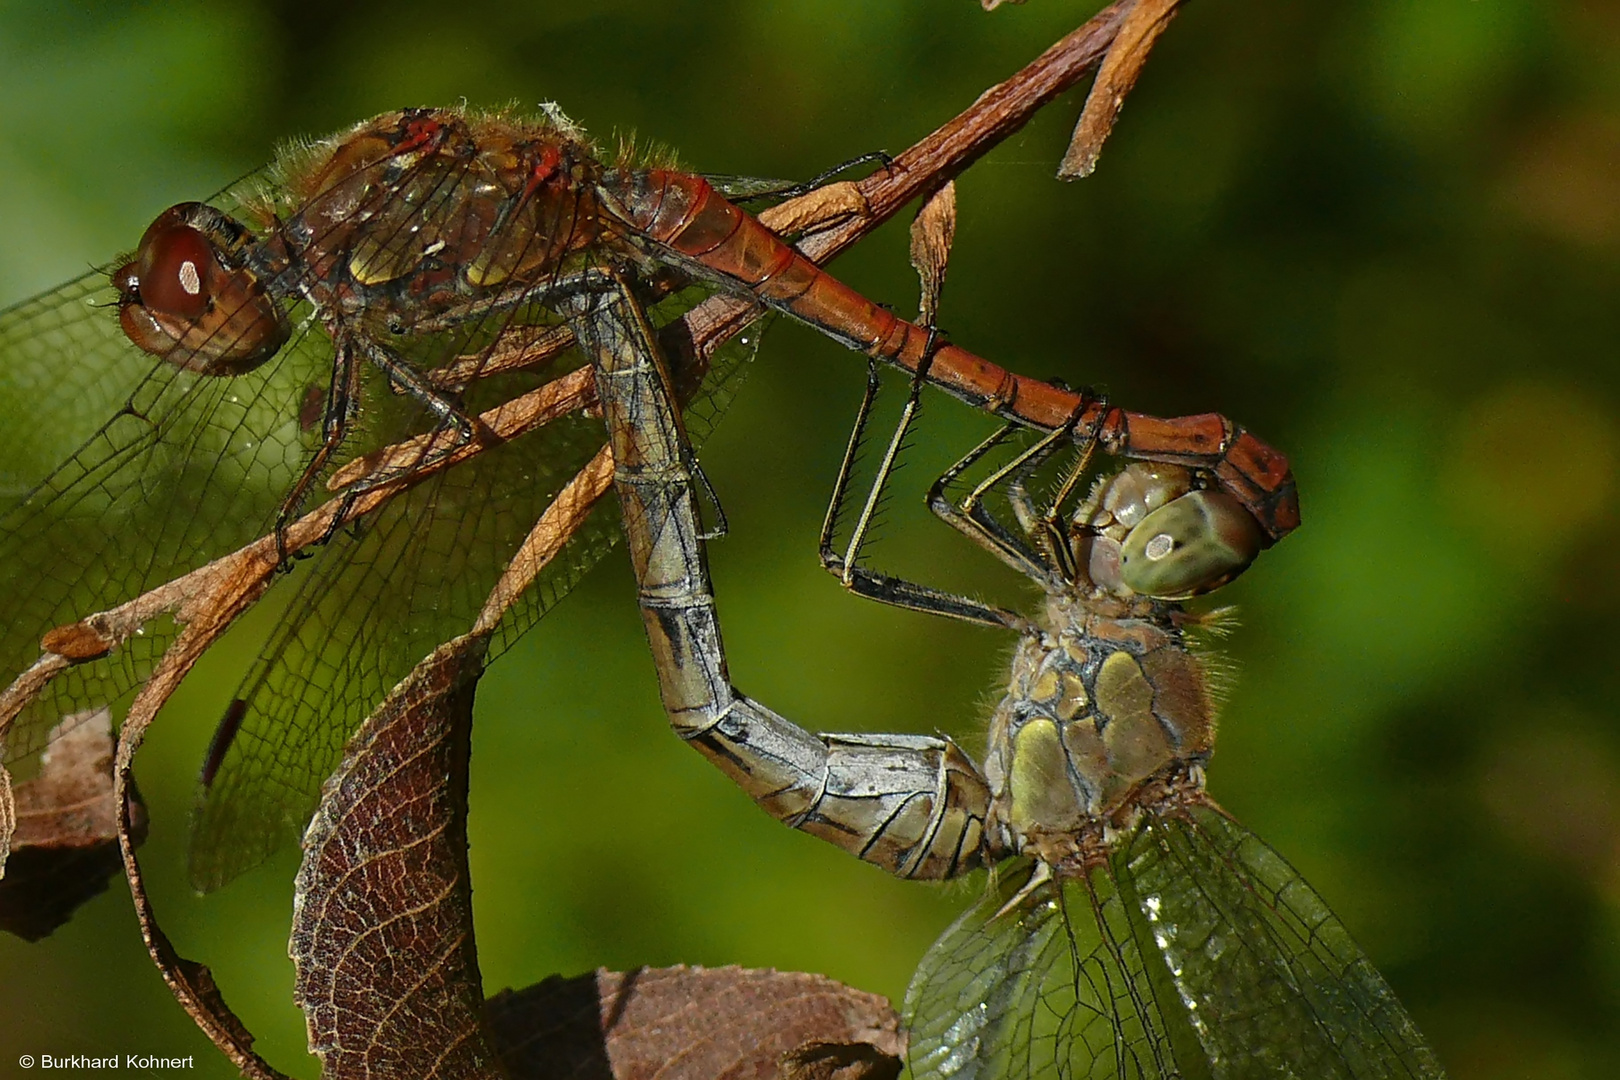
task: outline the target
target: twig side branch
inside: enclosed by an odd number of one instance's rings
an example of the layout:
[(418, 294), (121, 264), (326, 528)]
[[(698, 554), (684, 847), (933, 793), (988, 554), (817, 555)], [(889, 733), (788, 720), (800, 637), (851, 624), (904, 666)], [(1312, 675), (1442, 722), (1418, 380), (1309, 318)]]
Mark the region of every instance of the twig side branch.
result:
[(1134, 86), (1151, 49), (1184, 0), (1139, 0), (1126, 16), (1098, 72), (1057, 174), (1060, 179), (1077, 179), (1090, 175), (1095, 169), (1103, 144), (1110, 134), (1126, 97)]

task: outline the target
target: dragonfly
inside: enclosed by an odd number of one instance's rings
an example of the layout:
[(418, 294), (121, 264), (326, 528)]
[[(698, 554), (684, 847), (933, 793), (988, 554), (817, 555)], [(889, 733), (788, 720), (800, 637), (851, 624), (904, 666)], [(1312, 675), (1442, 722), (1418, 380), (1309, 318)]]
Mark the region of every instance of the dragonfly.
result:
[[(911, 1073), (920, 1080), (1070, 1078), (1443, 1078), (1443, 1069), (1399, 1001), (1320, 896), (1272, 849), (1225, 813), (1204, 790), (1216, 725), (1212, 669), (1199, 641), (1222, 629), (1222, 612), (1195, 613), (1186, 602), (1220, 588), (1252, 564), (1267, 541), (1262, 521), (1219, 482), (1220, 457), (1145, 457), (1108, 471), (1095, 468), (1113, 410), (1097, 396), (1079, 393), (1068, 422), (1015, 453), (957, 499), (963, 477), (1004, 445), (1017, 446), (1018, 425), (1008, 425), (973, 450), (929, 488), (928, 505), (942, 520), (1040, 586), (1044, 600), (1033, 617), (874, 571), (861, 562), (862, 538), (913, 421), (923, 378), (917, 377), (847, 548), (835, 543), (855, 460), (879, 385), (874, 367), (822, 532), (822, 563), (858, 595), (1019, 634), (1004, 694), (993, 714), (982, 768), (951, 740), (918, 735), (812, 734), (735, 689), (730, 680), (701, 528), (701, 480), (657, 341), (629, 291), (582, 300), (575, 334), (594, 359), (643, 618), (673, 729), (776, 818), (903, 877), (942, 881), (991, 866), (986, 894), (922, 958), (903, 1005)], [(1070, 454), (1048, 499), (1034, 496), (1035, 477), (1064, 449)]]
[[(1015, 375), (908, 322), (832, 278), (698, 176), (628, 153), (606, 161), (558, 110), (533, 115), (413, 108), (383, 115), (330, 138), (289, 147), (274, 164), (205, 202), (182, 203), (159, 214), (130, 256), (0, 314), (0, 377), (10, 506), (0, 518), (0, 591), (10, 607), (0, 658), (19, 677), (4, 697), (7, 761), (28, 760), (62, 718), (128, 702), (178, 631), (172, 615), (143, 619), (132, 633), (111, 634), (89, 612), (105, 612), (268, 534), (301, 580), (225, 712), (203, 767), (189, 868), (195, 887), (218, 888), (299, 835), (347, 738), (392, 685), (439, 642), (465, 630), (529, 526), (601, 444), (601, 426), (589, 413), (588, 371), (568, 348), (577, 327), (569, 306), (628, 287), (658, 324), (691, 288), (729, 293), (810, 323), (846, 345), (910, 371), (927, 362), (927, 380), (971, 403), (1044, 430), (1060, 426), (1079, 401), (1071, 391)], [(1114, 409), (1097, 418), (1095, 437), (1122, 453), (1191, 454), (1212, 466), (1276, 538), (1298, 521), (1287, 462), (1242, 429), (1211, 415), (1166, 421)], [(504, 620), (491, 652), (498, 653), (554, 603), (619, 534), (611, 510), (593, 515)], [(695, 435), (712, 423), (740, 361), (722, 356), (687, 415)], [(289, 541), (307, 503), (318, 495), (338, 504), (315, 543)], [(698, 356), (672, 371), (688, 400), (705, 367)], [(516, 403), (548, 399), (508, 425)]]

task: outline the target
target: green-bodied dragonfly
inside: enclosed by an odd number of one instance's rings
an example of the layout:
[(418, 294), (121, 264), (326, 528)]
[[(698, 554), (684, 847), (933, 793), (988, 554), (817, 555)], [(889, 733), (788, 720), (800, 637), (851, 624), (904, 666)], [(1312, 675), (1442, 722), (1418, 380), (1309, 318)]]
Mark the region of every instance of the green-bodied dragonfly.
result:
[[(1220, 614), (1195, 615), (1182, 602), (1222, 586), (1252, 563), (1266, 539), (1258, 523), (1202, 466), (1148, 461), (1094, 476), (1096, 401), (1052, 434), (1020, 450), (956, 502), (947, 496), (969, 471), (1015, 443), (1010, 426), (974, 450), (929, 490), (935, 514), (1043, 587), (1044, 603), (1032, 617), (873, 572), (857, 559), (870, 514), (915, 412), (919, 378), (847, 549), (833, 545), (855, 454), (878, 385), (874, 372), (823, 532), (823, 562), (855, 591), (886, 602), (1012, 630), (1021, 635), (1004, 696), (994, 712), (983, 769), (951, 741), (914, 735), (812, 735), (731, 687), (698, 523), (696, 469), (648, 325), (628, 292), (580, 303), (573, 327), (594, 360), (646, 625), (671, 725), (780, 821), (822, 837), (901, 876), (942, 880), (990, 865), (990, 888), (924, 956), (905, 999), (911, 1071), (918, 1080), (1029, 1078), (1443, 1077), (1443, 1070), (1393, 993), (1318, 894), (1273, 850), (1225, 814), (1203, 790), (1215, 729), (1209, 667), (1196, 642), (1219, 628)], [(1048, 500), (1033, 497), (1034, 477), (1076, 446)], [(991, 512), (991, 495), (1011, 511)]]

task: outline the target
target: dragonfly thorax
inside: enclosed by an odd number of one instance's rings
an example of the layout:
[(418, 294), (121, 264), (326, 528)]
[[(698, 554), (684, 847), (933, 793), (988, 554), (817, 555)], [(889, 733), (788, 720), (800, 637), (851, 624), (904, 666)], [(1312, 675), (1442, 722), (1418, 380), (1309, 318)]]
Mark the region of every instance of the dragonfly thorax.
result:
[(378, 117), (283, 162), (283, 195), (253, 209), (272, 231), (267, 255), (295, 277), (284, 288), (335, 308), (394, 323), (397, 332), (409, 332), (411, 320), (460, 310), (462, 321), (482, 310), (507, 311), (527, 290), (558, 274), (564, 258), (598, 240), (598, 217), (593, 192), (600, 168), (577, 129), (561, 127), (552, 117), (527, 120), (444, 109), (410, 109)]
[(381, 116), (333, 138), (301, 147), (284, 156), (261, 193), (241, 206), (246, 226), (206, 203), (181, 204), (167, 211), (148, 229), (134, 258), (114, 273), (124, 331), (137, 346), (182, 367), (208, 374), (239, 374), (273, 355), (289, 337), (282, 307), (308, 300), (325, 322), (383, 325), (396, 334), (441, 334), (451, 325), (472, 341), (497, 332), (537, 288), (562, 276), (570, 256), (600, 241), (600, 222), (594, 190), (602, 169), (576, 131), (562, 128), (551, 118), (525, 121), (453, 110), (412, 109)]
[(1160, 619), (1099, 615), (1085, 598), (1053, 598), (1044, 627), (1023, 639), (1014, 657), (1008, 691), (993, 713), (985, 772), (992, 794), (993, 835), (999, 833), (1010, 850), (1035, 855), (1056, 866), (1089, 859), (1099, 835), (1125, 824), (1134, 795), (1150, 780), (1200, 767), (1212, 751), (1215, 709), (1203, 668), (1184, 643), (1179, 630)]

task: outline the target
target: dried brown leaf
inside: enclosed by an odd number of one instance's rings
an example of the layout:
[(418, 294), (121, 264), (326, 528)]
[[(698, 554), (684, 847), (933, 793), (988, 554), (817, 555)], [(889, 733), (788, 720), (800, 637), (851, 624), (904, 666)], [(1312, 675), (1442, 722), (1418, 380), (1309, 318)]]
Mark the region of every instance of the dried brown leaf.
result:
[[(779, 1077), (879, 1080), (897, 1073), (902, 1047), (898, 1018), (885, 998), (850, 988), (821, 975), (735, 968), (706, 969), (681, 966), (619, 973), (604, 970), (572, 978), (554, 977), (520, 991), (505, 990), (487, 1002), (487, 1026), (513, 1080), (769, 1080)], [(893, 1061), (895, 1073), (847, 1070), (884, 1067)]]
[(921, 290), (918, 321), (925, 327), (936, 326), (940, 296), (946, 275), (956, 224), (956, 203), (954, 181), (949, 181), (930, 196), (919, 210), (910, 227), (910, 260), (919, 277)]
[(76, 662), (99, 658), (109, 653), (116, 643), (108, 638), (98, 627), (86, 622), (80, 622), (54, 628), (46, 633), (40, 643), (44, 651), (57, 654)]
[[(0, 884), (0, 927), (27, 940), (40, 940), (68, 920), (77, 908), (106, 889), (110, 878), (121, 869), (112, 769), (114, 746), (109, 715), (105, 708), (94, 713), (69, 716), (54, 731), (38, 777), (17, 786), (14, 794), (16, 815), (11, 854)], [(145, 810), (137, 804), (132, 819), (135, 839), (145, 839)]]
[[(0, 765), (0, 880), (4, 877), (16, 824), (16, 814), (15, 795), (12, 785), (10, 774), (4, 767)], [(0, 753), (4, 748), (4, 741), (0, 738)]]
[[(135, 818), (131, 762), (147, 725), (167, 693), (151, 693), (150, 684), (137, 697), (119, 733), (114, 759), (113, 800), (122, 858), (144, 943), (171, 992), (207, 1037), (249, 1080), (289, 1080), (252, 1050), (254, 1036), (226, 1004), (207, 966), (181, 957), (156, 921), (135, 851), (139, 821)], [(155, 673), (154, 681), (172, 684), (173, 677), (160, 681)], [(166, 655), (160, 670), (171, 659)]]
[(862, 216), (868, 213), (869, 207), (860, 187), (854, 181), (840, 181), (823, 186), (758, 213), (758, 219), (769, 228), (780, 234), (797, 233), (842, 219)]
[(323, 788), (322, 802), (304, 840), (305, 856), (296, 881), (291, 953), (296, 969), (295, 996), (306, 1017), (311, 1051), (322, 1059), (324, 1078), (497, 1078), (501, 1073), (481, 1029), (482, 994), (474, 941), (466, 838), (467, 774), (474, 693), (483, 665), (486, 637), (466, 635), (440, 647), (403, 680), (353, 738), (337, 771)]
[(904, 1064), (898, 1054), (885, 1053), (871, 1043), (814, 1041), (804, 1044), (783, 1056), (780, 1065), (780, 1080), (896, 1080)]
[(1062, 179), (1082, 178), (1094, 171), (1103, 144), (1111, 132), (1125, 98), (1133, 87), (1154, 44), (1184, 0), (1139, 0), (1125, 17), (1097, 74), (1057, 175)]

